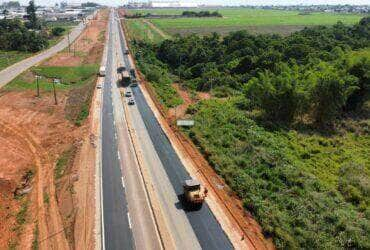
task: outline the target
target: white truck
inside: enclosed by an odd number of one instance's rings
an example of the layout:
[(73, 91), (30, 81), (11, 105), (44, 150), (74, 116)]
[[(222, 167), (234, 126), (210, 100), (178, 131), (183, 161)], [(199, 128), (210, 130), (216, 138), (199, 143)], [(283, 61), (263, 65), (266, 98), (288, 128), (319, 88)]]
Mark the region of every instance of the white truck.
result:
[(101, 66), (99, 70), (99, 74), (102, 78), (103, 77), (106, 75), (106, 70), (105, 66)]

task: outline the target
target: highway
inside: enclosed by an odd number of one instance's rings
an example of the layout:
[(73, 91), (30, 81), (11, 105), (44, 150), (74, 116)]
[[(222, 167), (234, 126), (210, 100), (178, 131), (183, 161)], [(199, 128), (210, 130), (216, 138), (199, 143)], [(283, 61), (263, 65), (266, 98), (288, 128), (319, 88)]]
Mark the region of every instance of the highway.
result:
[[(10, 66), (0, 71), (0, 88), (2, 87), (12, 80), (17, 76), (32, 66), (37, 64), (59, 52), (66, 48), (68, 45), (68, 38), (66, 35), (61, 41), (52, 47), (33, 56), (25, 59)], [(73, 29), (70, 34), (70, 42), (73, 42), (81, 33), (84, 30), (85, 26), (82, 22)]]
[[(151, 176), (152, 182), (158, 192), (158, 197), (164, 213), (167, 217), (167, 225), (178, 249), (233, 249), (233, 247), (214, 216), (207, 204), (204, 204), (200, 210), (196, 211), (188, 211), (184, 210), (179, 199), (182, 193), (182, 182), (190, 177), (163, 131), (146, 101), (140, 87), (131, 88), (135, 98), (136, 105), (128, 107), (130, 120), (137, 136), (140, 149), (143, 152), (145, 164)], [(121, 51), (126, 67), (129, 69), (134, 67), (126, 55)], [(126, 43), (122, 30), (119, 31), (122, 44)]]
[(103, 106), (101, 122), (102, 122), (102, 184), (102, 239), (103, 249), (162, 249), (161, 242), (151, 209), (142, 178), (140, 174), (138, 164), (132, 143), (129, 134), (119, 91), (116, 84), (117, 80), (117, 69), (119, 61), (117, 57), (120, 47), (118, 35), (118, 26), (113, 12), (111, 12), (108, 30), (108, 37), (106, 49), (103, 60), (106, 67), (106, 74), (103, 86)]

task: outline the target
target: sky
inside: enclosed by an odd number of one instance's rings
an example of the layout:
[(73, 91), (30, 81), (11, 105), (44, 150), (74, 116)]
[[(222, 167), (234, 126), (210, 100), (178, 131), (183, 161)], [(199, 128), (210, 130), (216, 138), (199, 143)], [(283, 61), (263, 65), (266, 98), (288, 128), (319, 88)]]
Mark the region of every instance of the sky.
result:
[[(323, 4), (342, 4), (365, 5), (370, 5), (370, 0), (184, 0), (181, 2), (188, 2), (202, 4), (207, 4), (230, 5), (295, 5), (302, 4), (300, 5)], [(68, 2), (75, 2), (75, 3), (91, 1), (91, 2), (95, 2), (113, 6), (121, 5), (128, 0), (65, 0)], [(53, 5), (62, 1), (63, 0), (35, 0), (36, 4), (41, 5)], [(26, 4), (30, 0), (18, 0), (22, 4)], [(10, 0), (0, 0), (0, 3), (5, 2)]]

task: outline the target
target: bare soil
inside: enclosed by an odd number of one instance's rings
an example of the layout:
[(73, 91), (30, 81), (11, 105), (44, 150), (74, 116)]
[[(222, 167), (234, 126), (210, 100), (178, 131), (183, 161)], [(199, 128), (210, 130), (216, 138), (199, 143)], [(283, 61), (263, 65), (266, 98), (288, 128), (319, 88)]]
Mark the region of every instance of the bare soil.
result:
[(108, 10), (99, 11), (96, 19), (91, 20), (87, 27), (77, 39), (71, 44), (69, 53), (68, 47), (62, 52), (53, 57), (44, 63), (44, 65), (51, 66), (77, 66), (83, 64), (88, 64), (100, 62), (100, 61), (104, 46), (104, 38), (108, 17)]
[[(33, 245), (41, 249), (92, 249), (94, 245), (94, 202), (93, 182), (95, 166), (95, 151), (94, 138), (97, 133), (96, 128), (91, 126), (91, 116), (79, 128), (67, 118), (70, 112), (67, 100), (71, 100), (72, 91), (58, 91), (58, 105), (54, 105), (52, 93), (43, 91), (40, 98), (35, 97), (34, 91), (0, 91), (0, 217), (0, 249), (7, 249), (12, 246), (21, 249), (31, 249)], [(56, 55), (44, 63), (44, 65), (65, 66), (75, 66), (87, 63), (99, 63), (101, 59), (109, 10), (104, 10), (98, 13), (97, 19), (91, 21), (88, 27), (71, 47), (76, 47), (76, 57), (73, 53), (63, 52)], [(55, 165), (62, 154), (71, 147), (75, 148), (60, 179), (56, 180), (54, 174)], [(94, 89), (89, 88), (90, 93)]]

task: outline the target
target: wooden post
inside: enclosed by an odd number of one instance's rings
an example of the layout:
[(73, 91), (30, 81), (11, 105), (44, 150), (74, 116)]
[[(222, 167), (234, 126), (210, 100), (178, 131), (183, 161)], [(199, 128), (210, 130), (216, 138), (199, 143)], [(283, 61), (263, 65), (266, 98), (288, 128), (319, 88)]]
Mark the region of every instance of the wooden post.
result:
[(37, 97), (41, 96), (40, 95), (39, 84), (39, 77), (40, 76), (36, 75), (36, 83), (37, 93)]
[(71, 52), (70, 49), (70, 33), (69, 31), (67, 36), (68, 38), (68, 48), (69, 54)]
[(55, 84), (56, 79), (53, 79), (53, 89), (54, 95), (55, 105), (57, 105), (58, 104), (57, 99), (56, 91)]

